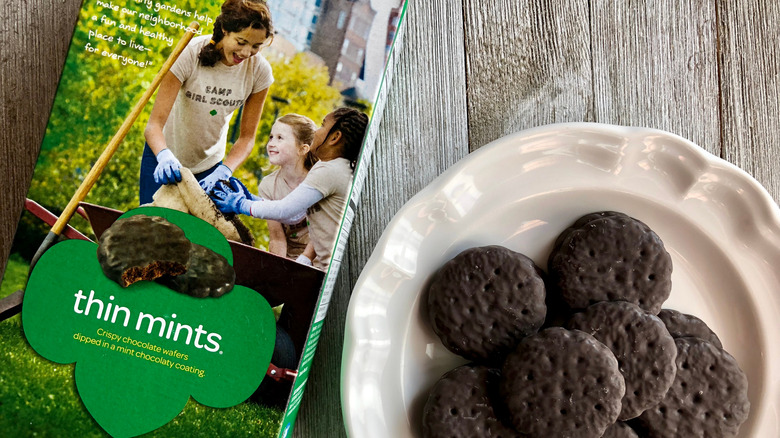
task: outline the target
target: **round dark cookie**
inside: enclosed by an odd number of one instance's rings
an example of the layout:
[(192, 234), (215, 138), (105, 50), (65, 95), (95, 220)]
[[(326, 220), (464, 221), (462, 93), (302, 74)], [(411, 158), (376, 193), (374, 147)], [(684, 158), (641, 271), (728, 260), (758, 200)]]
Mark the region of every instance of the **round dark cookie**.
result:
[(192, 244), (187, 271), (183, 274), (174, 277), (168, 276), (162, 277), (159, 282), (181, 293), (196, 297), (219, 297), (232, 290), (235, 282), (235, 271), (226, 258), (214, 251), (202, 245)]
[(577, 219), (574, 224), (570, 226), (560, 233), (553, 245), (553, 252), (559, 250), (565, 240), (570, 234), (572, 232), (583, 226), (592, 220), (607, 217), (618, 215), (623, 213), (611, 211), (603, 211), (601, 212), (596, 212), (587, 214)]
[(579, 331), (553, 327), (524, 338), (503, 364), (500, 390), (515, 429), (528, 437), (597, 438), (616, 420), (621, 408), (621, 400), (625, 392), (625, 385), (614, 354), (605, 346), (589, 334)]
[(694, 337), (707, 341), (722, 349), (722, 344), (715, 332), (710, 329), (704, 321), (693, 315), (682, 313), (678, 311), (670, 309), (662, 309), (657, 316), (665, 323), (667, 329), (673, 338)]
[(162, 217), (157, 216), (135, 215), (114, 222), (101, 236), (98, 243), (97, 258), (105, 275), (112, 280), (124, 287), (141, 280), (153, 280), (165, 275), (179, 275), (185, 272), (190, 255), (191, 244), (182, 229)]
[(560, 292), (555, 285), (548, 282), (546, 285), (546, 296), (545, 300), (546, 308), (546, 313), (545, 320), (541, 328), (542, 329), (552, 327), (563, 327), (569, 320), (575, 311), (571, 309), (562, 297)]
[(448, 438), (497, 437), (507, 438), (520, 436), (500, 416), (501, 411), (497, 388), (500, 377), (499, 370), (477, 365), (463, 365), (447, 373), (439, 379), (430, 392), (424, 408), (423, 419), (423, 438)]
[(649, 437), (711, 438), (718, 437), (727, 438), (736, 436), (741, 425), (748, 417), (750, 406), (747, 394), (748, 384), (747, 378), (735, 359), (724, 350), (698, 338), (689, 337), (675, 339), (678, 352), (676, 361), (677, 369), (675, 381), (663, 400), (655, 407), (644, 412), (637, 420), (637, 427)]
[(549, 257), (548, 266), (551, 279), (560, 290), (563, 298), (573, 309), (580, 309), (597, 302), (622, 300), (632, 302), (654, 314), (658, 313), (671, 291), (672, 261), (660, 238), (645, 223), (618, 212), (602, 212), (588, 214), (577, 222), (580, 226), (565, 230), (565, 234), (555, 246)]
[(602, 436), (602, 438), (640, 438), (637, 434), (628, 424), (621, 422), (617, 422), (610, 426), (605, 432)]
[(656, 405), (661, 401), (672, 384), (676, 373), (676, 349), (674, 341), (661, 320), (632, 303), (617, 301), (597, 303), (574, 315), (568, 324), (568, 328), (580, 330), (592, 335), (606, 346), (614, 353), (625, 381), (626, 391), (621, 403), (622, 407), (618, 420), (626, 420), (637, 417), (644, 411)]
[(500, 246), (484, 246), (465, 250), (442, 266), (433, 277), (427, 292), (427, 308), (429, 320), (434, 331), (449, 350), (464, 357), (478, 362), (498, 364), (513, 348), (522, 337), (536, 332), (543, 322), (546, 314), (544, 282), (539, 269), (530, 258)]

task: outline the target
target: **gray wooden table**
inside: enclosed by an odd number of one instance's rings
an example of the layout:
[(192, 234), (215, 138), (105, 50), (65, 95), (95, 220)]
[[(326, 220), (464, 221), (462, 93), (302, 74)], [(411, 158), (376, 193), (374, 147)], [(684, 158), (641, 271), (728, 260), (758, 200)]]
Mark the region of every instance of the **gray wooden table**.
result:
[[(780, 192), (780, 3), (771, 0), (735, 1), (695, 0), (574, 0), (562, 2), (549, 0), (411, 0), (404, 47), (399, 52), (395, 80), (383, 121), (362, 200), (302, 406), (295, 437), (345, 436), (338, 392), (346, 309), (352, 288), (380, 235), (396, 211), (413, 195), (460, 158), (491, 141), (518, 130), (555, 122), (586, 121), (657, 128), (681, 135), (752, 174), (778, 201)], [(0, 7), (0, 174), (4, 194), (0, 198), (0, 261), (4, 265), (46, 123), (78, 9), (80, 0), (5, 0)]]

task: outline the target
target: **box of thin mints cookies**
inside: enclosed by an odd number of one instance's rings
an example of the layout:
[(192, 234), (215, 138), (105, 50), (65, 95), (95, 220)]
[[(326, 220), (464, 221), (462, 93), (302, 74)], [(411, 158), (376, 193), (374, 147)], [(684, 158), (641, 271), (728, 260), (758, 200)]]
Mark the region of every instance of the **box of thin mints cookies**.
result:
[(4, 273), (0, 298), (0, 428), (5, 436), (245, 436), (280, 437), (291, 436), (377, 132), (403, 28), (407, 0), (306, 0), (293, 3), (275, 0), (83, 0), (34, 173)]

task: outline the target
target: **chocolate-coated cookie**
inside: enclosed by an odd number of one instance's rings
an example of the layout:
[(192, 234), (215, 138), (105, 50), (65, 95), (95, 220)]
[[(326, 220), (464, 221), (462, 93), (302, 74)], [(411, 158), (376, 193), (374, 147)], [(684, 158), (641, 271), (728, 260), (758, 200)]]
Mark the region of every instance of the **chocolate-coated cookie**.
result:
[(499, 363), (521, 338), (536, 332), (544, 320), (546, 311), (545, 300), (545, 286), (538, 267), (528, 257), (500, 246), (484, 246), (465, 250), (441, 267), (431, 281), (427, 293), (427, 309), (429, 320), (434, 331), (449, 350), (471, 360), (483, 363)]
[(713, 438), (718, 437), (722, 438), (735, 437), (741, 425), (748, 417), (750, 405), (747, 394), (748, 384), (745, 374), (739, 367), (735, 359), (724, 350), (698, 338), (689, 337), (675, 339), (678, 352), (676, 361), (677, 371), (674, 383), (662, 401), (656, 406), (644, 412), (637, 420), (638, 427), (650, 438)]
[(500, 376), (499, 370), (477, 365), (464, 365), (445, 374), (434, 386), (430, 393), (424, 408), (423, 419), (423, 438), (453, 438), (498, 437), (507, 438), (520, 436), (498, 416), (502, 410), (495, 405), (500, 403), (497, 386)]
[(685, 314), (675, 310), (669, 309), (663, 309), (658, 313), (659, 318), (663, 321), (673, 338), (694, 337), (707, 341), (722, 349), (722, 343), (718, 337), (707, 325), (704, 321), (693, 315)]
[(592, 220), (607, 217), (609, 217), (622, 214), (622, 213), (611, 211), (602, 211), (587, 214), (579, 218), (570, 226), (560, 233), (553, 245), (553, 252), (559, 250), (565, 240), (571, 233)]
[(165, 275), (179, 275), (185, 272), (190, 255), (191, 244), (181, 228), (159, 216), (135, 215), (115, 221), (102, 235), (98, 243), (97, 257), (105, 276), (125, 287), (142, 280), (153, 280)]
[(636, 432), (627, 424), (623, 422), (617, 422), (610, 426), (605, 432), (601, 438), (639, 438)]
[(611, 424), (615, 422), (621, 408), (621, 400), (625, 392), (625, 385), (614, 354), (605, 346), (589, 334), (579, 331), (553, 327), (524, 338), (506, 360), (502, 368), (501, 395), (505, 401), (511, 422), (517, 431), (530, 437), (589, 438), (599, 438)]
[(622, 406), (618, 420), (627, 420), (639, 416), (643, 411), (656, 405), (662, 400), (674, 380), (676, 372), (675, 358), (677, 353), (674, 341), (661, 320), (632, 303), (617, 301), (597, 303), (574, 315), (568, 325), (569, 328), (580, 330), (592, 335), (610, 349), (617, 359), (620, 370), (625, 380), (626, 392), (621, 402)]
[(168, 276), (162, 277), (159, 282), (179, 292), (196, 297), (219, 297), (232, 290), (235, 282), (235, 272), (233, 268), (223, 256), (208, 248), (197, 244), (192, 244), (186, 273), (174, 277)]
[[(547, 293), (546, 298), (547, 313), (545, 321), (542, 328), (565, 326), (575, 312), (568, 304), (564, 298), (560, 289), (557, 284), (547, 277), (546, 288)], [(581, 217), (572, 225), (559, 234), (553, 246), (552, 254), (556, 253), (570, 233), (591, 220), (607, 216), (611, 216), (618, 213), (608, 211), (602, 212), (591, 213)]]
[(576, 222), (578, 226), (567, 229), (556, 243), (547, 263), (551, 279), (561, 291), (562, 296), (571, 308), (581, 309), (597, 302), (622, 300), (632, 302), (654, 314), (658, 313), (671, 291), (671, 279), (672, 265), (671, 258), (658, 235), (642, 222), (619, 212), (601, 212), (588, 214)]

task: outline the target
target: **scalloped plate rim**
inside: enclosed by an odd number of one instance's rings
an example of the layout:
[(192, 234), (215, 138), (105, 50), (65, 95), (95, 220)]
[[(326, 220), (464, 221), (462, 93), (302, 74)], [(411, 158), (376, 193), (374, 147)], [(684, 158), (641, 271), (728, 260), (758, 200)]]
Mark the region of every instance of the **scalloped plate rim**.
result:
[[(772, 228), (774, 239), (770, 243), (772, 249), (778, 250), (777, 231), (780, 227), (780, 210), (767, 191), (750, 175), (738, 167), (715, 156), (686, 139), (675, 134), (657, 129), (588, 123), (561, 123), (541, 126), (518, 132), (498, 139), (470, 154), (449, 168), (407, 202), (396, 214), (385, 229), (361, 274), (354, 289), (347, 313), (342, 364), (341, 388), (342, 408), (345, 425), (350, 436), (376, 436), (389, 421), (399, 422), (403, 419), (384, 418), (382, 383), (359, 380), (367, 361), (383, 360), (374, 358), (383, 351), (366, 346), (371, 343), (371, 326), (361, 333), (356, 320), (356, 308), (368, 298), (361, 292), (367, 283), (381, 276), (387, 277), (388, 272), (377, 272), (382, 268), (389, 269), (380, 262), (391, 240), (393, 232), (411, 211), (428, 202), (449, 183), (457, 179), (461, 173), (471, 168), (479, 166), (479, 162), (500, 156), (510, 146), (525, 142), (536, 136), (577, 135), (584, 134), (585, 139), (594, 132), (628, 139), (655, 137), (665, 139), (680, 145), (707, 164), (698, 176), (708, 174), (723, 175), (734, 178), (750, 190), (749, 195), (757, 196), (750, 207), (754, 209), (755, 216), (760, 216), (760, 226)], [(769, 418), (771, 408), (780, 409), (780, 381), (777, 373), (767, 366), (768, 388), (762, 391), (762, 401), (769, 400), (770, 406), (761, 406), (758, 419), (761, 430), (772, 427), (776, 434), (780, 434), (780, 427), (777, 419)], [(350, 392), (350, 382), (361, 382), (361, 391)], [(771, 299), (775, 309), (780, 308), (776, 294)], [(773, 356), (780, 356), (776, 347), (768, 353)], [(758, 324), (772, 324), (760, 320)], [(373, 413), (372, 422), (366, 420)], [(408, 413), (404, 421), (409, 422)], [(375, 424), (378, 418), (381, 424)], [(751, 414), (755, 413), (755, 405)]]

